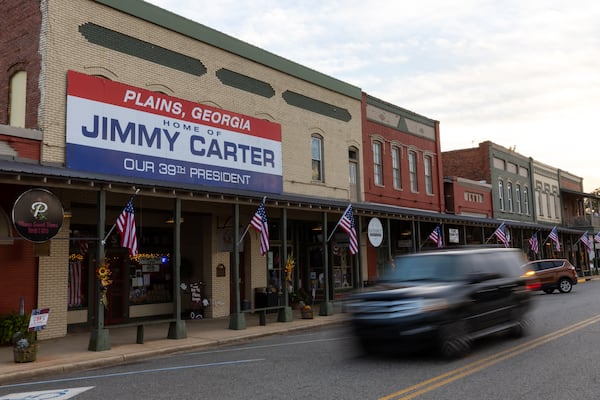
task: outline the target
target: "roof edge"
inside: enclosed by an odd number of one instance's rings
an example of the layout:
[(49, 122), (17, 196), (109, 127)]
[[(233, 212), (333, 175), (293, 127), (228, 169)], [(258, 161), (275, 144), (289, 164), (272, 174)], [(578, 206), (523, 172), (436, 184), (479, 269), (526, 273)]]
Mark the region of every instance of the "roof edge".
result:
[(149, 3), (139, 0), (92, 0), (98, 3), (107, 6), (119, 11), (205, 43), (303, 80), (344, 95), (358, 100), (362, 100), (362, 92), (360, 88), (307, 67), (282, 57), (191, 20)]

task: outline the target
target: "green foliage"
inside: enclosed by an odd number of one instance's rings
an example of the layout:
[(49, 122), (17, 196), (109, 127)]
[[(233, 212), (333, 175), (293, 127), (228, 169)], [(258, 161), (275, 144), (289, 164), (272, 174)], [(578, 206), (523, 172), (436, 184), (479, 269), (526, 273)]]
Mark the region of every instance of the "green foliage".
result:
[(303, 288), (299, 288), (290, 294), (290, 302), (293, 303), (299, 303), (301, 302), (305, 304), (310, 304), (311, 302), (311, 297), (308, 292), (304, 289)]
[(28, 314), (22, 315), (15, 313), (4, 315), (0, 316), (0, 345), (7, 345), (13, 343), (13, 338), (18, 332), (22, 335), (30, 334), (27, 331), (29, 323), (30, 316)]

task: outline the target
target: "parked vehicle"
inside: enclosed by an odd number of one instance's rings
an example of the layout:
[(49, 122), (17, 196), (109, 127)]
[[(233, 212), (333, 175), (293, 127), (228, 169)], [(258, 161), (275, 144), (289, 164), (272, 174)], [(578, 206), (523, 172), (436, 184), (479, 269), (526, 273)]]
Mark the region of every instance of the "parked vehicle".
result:
[(502, 332), (508, 332), (515, 336), (523, 336), (527, 325), (525, 315), (530, 306), (531, 292), (527, 290), (519, 268), (525, 260), (522, 252), (516, 249), (493, 248), (446, 250), (414, 254), (395, 258), (393, 269), (371, 290), (354, 294), (346, 308), (350, 315), (351, 325), (360, 345), (368, 352), (384, 350), (413, 351), (435, 346), (443, 356), (453, 358), (467, 353), (475, 339)]
[(551, 294), (557, 289), (562, 293), (570, 293), (574, 285), (578, 284), (578, 276), (575, 268), (567, 259), (544, 259), (529, 262), (522, 266), (524, 276), (528, 279), (528, 286), (534, 290), (542, 290), (546, 293)]

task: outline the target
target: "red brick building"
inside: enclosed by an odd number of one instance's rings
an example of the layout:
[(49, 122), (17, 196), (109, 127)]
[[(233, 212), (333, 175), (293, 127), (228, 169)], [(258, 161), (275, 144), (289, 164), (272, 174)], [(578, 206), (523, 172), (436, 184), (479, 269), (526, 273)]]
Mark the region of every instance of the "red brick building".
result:
[(442, 162), (440, 147), (439, 122), (422, 116), (363, 93), (363, 132), (365, 201), (440, 212), (444, 210)]
[[(38, 80), (40, 65), (39, 41), (41, 22), (40, 6), (38, 2), (19, 2), (1, 7), (3, 18), (3, 31), (0, 37), (0, 93), (5, 93), (0, 98), (0, 159), (30, 162), (40, 160), (41, 144), (41, 134), (36, 130), (39, 126), (37, 109), (40, 99)], [(38, 246), (28, 241), (15, 239), (11, 221), (5, 210), (10, 210), (16, 197), (21, 193), (23, 187), (4, 185), (0, 199), (0, 262), (2, 269), (2, 278), (0, 284), (0, 314), (18, 310), (22, 298), (26, 310), (37, 305), (37, 286), (31, 283), (37, 282), (37, 259), (35, 255)], [(24, 97), (15, 99), (20, 88), (26, 94), (27, 103)], [(19, 84), (25, 87), (18, 88)]]
[(444, 180), (444, 185), (446, 212), (458, 215), (472, 216), (486, 218), (492, 218), (493, 214), (492, 197), (492, 190), (490, 184), (479, 181), (475, 181), (459, 177), (446, 177)]

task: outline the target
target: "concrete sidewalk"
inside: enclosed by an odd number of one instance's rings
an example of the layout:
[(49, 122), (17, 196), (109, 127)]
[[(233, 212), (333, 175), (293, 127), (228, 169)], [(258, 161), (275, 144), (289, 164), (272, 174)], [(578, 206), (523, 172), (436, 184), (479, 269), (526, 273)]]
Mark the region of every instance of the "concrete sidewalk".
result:
[(187, 339), (167, 339), (168, 323), (145, 326), (144, 332), (144, 344), (136, 344), (136, 327), (113, 328), (109, 330), (111, 349), (97, 352), (88, 350), (90, 332), (70, 333), (62, 338), (39, 341), (39, 348), (36, 361), (27, 363), (14, 363), (12, 346), (0, 347), (0, 388), (6, 384), (30, 381), (35, 378), (67, 372), (128, 363), (164, 355), (189, 351), (247, 340), (254, 338), (298, 330), (309, 329), (331, 324), (343, 323), (346, 319), (346, 314), (339, 313), (329, 316), (319, 316), (316, 309), (314, 319), (301, 319), (299, 311), (294, 311), (292, 322), (278, 322), (276, 313), (267, 315), (266, 326), (261, 326), (257, 315), (246, 315), (246, 328), (241, 330), (229, 330), (229, 318), (194, 320), (186, 320)]

